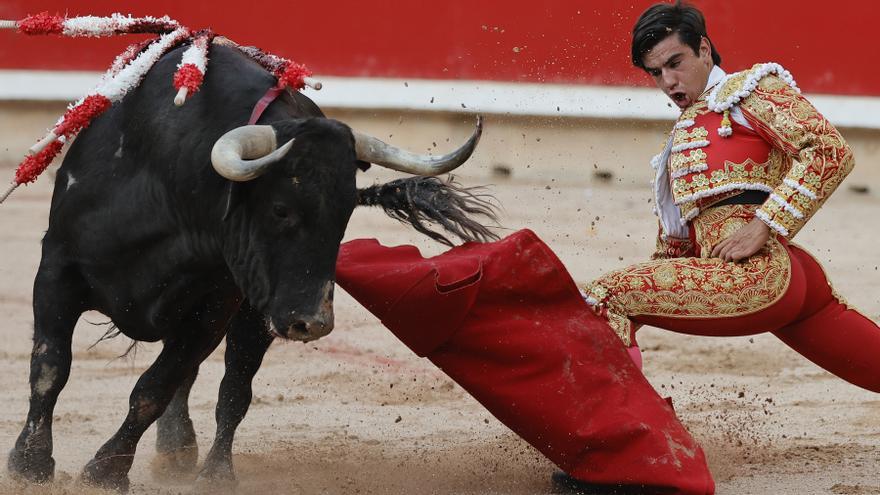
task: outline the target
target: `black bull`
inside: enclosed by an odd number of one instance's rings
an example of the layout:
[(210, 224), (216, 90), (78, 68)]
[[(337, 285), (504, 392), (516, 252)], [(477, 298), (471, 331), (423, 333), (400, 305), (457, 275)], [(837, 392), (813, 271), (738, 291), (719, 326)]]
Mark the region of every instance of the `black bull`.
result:
[[(466, 215), (491, 212), (478, 197), (433, 178), (404, 179), (357, 191), (354, 173), (363, 163), (361, 136), (343, 124), (324, 118), (319, 108), (299, 93), (284, 93), (261, 117), (263, 136), (284, 149), (275, 153), (248, 142), (214, 146), (224, 133), (245, 123), (256, 100), (275, 82), (272, 76), (232, 47), (213, 46), (210, 70), (201, 90), (181, 108), (172, 106), (171, 77), (182, 53), (180, 47), (160, 59), (137, 89), (91, 124), (74, 142), (59, 170), (34, 290), (34, 341), (30, 372), (31, 395), (26, 423), (9, 456), (8, 467), (12, 474), (37, 482), (53, 478), (52, 423), (54, 405), (70, 374), (72, 331), (81, 313), (95, 309), (109, 316), (121, 333), (137, 341), (164, 341), (162, 352), (133, 388), (125, 421), (83, 470), (84, 481), (125, 491), (136, 446), (144, 431), (160, 416), (158, 448), (171, 454), (194, 453), (194, 432), (186, 410), (187, 396), (200, 364), (227, 334), (227, 373), (221, 385), (217, 411), (217, 437), (201, 473), (208, 478), (232, 478), (231, 449), (234, 431), (246, 412), (251, 398), (250, 383), (274, 334), (303, 341), (317, 338), (332, 330), (332, 291), (336, 256), (350, 215), (357, 204), (381, 205), (389, 214), (442, 241), (446, 239), (426, 226), (424, 220), (434, 221), (463, 238), (483, 238), (492, 235)], [(218, 168), (217, 149), (249, 160), (230, 160), (246, 171), (227, 181), (229, 162)], [(455, 159), (463, 163), (476, 144), (476, 133)], [(260, 158), (269, 163), (251, 171)]]

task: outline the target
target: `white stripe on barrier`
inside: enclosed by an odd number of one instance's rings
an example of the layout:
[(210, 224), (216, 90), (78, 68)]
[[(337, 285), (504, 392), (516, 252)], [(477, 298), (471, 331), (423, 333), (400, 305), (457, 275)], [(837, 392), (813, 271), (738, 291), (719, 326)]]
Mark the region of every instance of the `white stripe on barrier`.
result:
[[(307, 88), (304, 92), (318, 104), (327, 108), (376, 109), (479, 113), (524, 116), (657, 120), (674, 120), (680, 112), (658, 90), (647, 88), (477, 81), (331, 77), (320, 76), (324, 88), (319, 92)], [(100, 72), (0, 70), (0, 100), (74, 101), (88, 93), (98, 81)], [(834, 124), (841, 127), (880, 129), (880, 97), (824, 95), (808, 95), (809, 100)]]

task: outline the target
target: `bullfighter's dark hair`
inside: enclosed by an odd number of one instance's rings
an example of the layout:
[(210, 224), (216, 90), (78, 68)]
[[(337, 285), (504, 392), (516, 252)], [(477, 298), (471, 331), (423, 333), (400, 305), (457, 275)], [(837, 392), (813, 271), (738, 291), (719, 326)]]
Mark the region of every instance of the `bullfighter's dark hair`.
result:
[(697, 8), (678, 0), (674, 4), (664, 3), (654, 4), (641, 14), (633, 29), (632, 46), (632, 62), (634, 66), (644, 69), (643, 59), (645, 54), (668, 36), (677, 33), (682, 43), (688, 45), (697, 55), (703, 36), (709, 41), (712, 59), (715, 65), (721, 66), (721, 57), (708, 36), (704, 16)]

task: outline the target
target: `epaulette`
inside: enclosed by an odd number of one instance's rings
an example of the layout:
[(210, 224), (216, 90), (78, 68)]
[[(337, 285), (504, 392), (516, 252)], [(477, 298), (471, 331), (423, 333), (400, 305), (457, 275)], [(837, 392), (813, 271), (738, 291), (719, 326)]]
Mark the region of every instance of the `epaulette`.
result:
[(749, 96), (763, 78), (771, 74), (775, 74), (794, 89), (800, 92), (790, 72), (784, 69), (780, 64), (772, 63), (755, 64), (751, 69), (726, 75), (716, 86), (709, 95), (707, 99), (708, 108), (718, 113), (728, 110), (745, 98)]
[(707, 105), (709, 109), (717, 113), (723, 113), (722, 125), (718, 130), (718, 134), (723, 137), (731, 136), (732, 131), (729, 119), (729, 113), (731, 108), (750, 95), (764, 77), (773, 74), (792, 87), (795, 91), (800, 92), (790, 72), (783, 68), (779, 63), (757, 63), (750, 69), (725, 75), (707, 97)]

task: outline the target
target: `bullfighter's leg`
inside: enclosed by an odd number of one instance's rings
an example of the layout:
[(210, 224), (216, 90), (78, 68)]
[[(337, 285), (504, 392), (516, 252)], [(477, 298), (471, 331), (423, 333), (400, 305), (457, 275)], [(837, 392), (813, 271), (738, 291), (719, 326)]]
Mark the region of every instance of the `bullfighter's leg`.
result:
[(87, 292), (79, 278), (66, 270), (53, 265), (44, 258), (35, 280), (33, 304), (34, 310), (34, 331), (30, 370), (30, 400), (26, 423), (8, 457), (8, 471), (33, 482), (44, 482), (52, 479), (54, 471), (52, 428), (53, 412), (59, 394), (65, 385), (69, 376), (72, 356), (71, 343), (74, 327), (85, 306), (82, 299)]
[[(163, 350), (153, 364), (142, 374), (130, 396), (128, 413), (121, 427), (98, 451), (95, 456), (85, 467), (82, 474), (83, 481), (105, 488), (128, 491), (128, 472), (132, 464), (138, 441), (149, 426), (160, 417), (181, 384), (195, 374), (200, 364), (216, 347), (223, 338), (225, 325), (218, 325), (208, 328), (201, 327), (196, 320), (176, 331), (169, 332), (174, 336), (165, 340)], [(204, 317), (209, 312), (223, 313), (222, 304), (200, 313), (205, 320), (225, 320), (226, 315), (216, 318)]]
[(696, 257), (666, 259), (637, 264), (604, 276), (587, 288), (588, 300), (596, 311), (605, 316), (626, 344), (630, 343), (636, 328), (644, 324), (690, 334), (717, 336), (745, 335), (770, 331), (797, 351), (818, 365), (851, 383), (871, 391), (880, 392), (880, 367), (876, 358), (880, 351), (880, 327), (868, 318), (849, 307), (832, 289), (820, 264), (802, 248), (772, 238), (759, 253), (739, 263), (724, 262), (716, 258), (698, 257), (702, 253), (708, 253), (723, 236), (751, 218), (751, 213), (742, 206), (713, 209), (693, 222), (697, 244)]
[(834, 292), (820, 264), (802, 249), (792, 245), (792, 253), (804, 267), (809, 282), (804, 310), (795, 323), (775, 332), (777, 337), (811, 361), (839, 377), (865, 389), (880, 393), (880, 326), (852, 308)]
[(607, 274), (586, 288), (587, 301), (598, 314), (605, 317), (627, 346), (635, 344), (634, 333), (639, 326), (648, 325), (688, 334), (715, 336), (741, 336), (773, 331), (794, 322), (803, 304), (806, 283), (803, 268), (790, 256), (787, 246), (773, 238), (759, 253), (739, 263), (726, 262), (716, 258), (687, 257), (658, 260), (640, 263)]
[(230, 481), (235, 479), (231, 452), (235, 431), (247, 412), (252, 398), (252, 380), (259, 369), (266, 352), (274, 338), (267, 329), (264, 317), (245, 302), (241, 310), (235, 317), (227, 334), (227, 344), (225, 356), (226, 369), (224, 377), (221, 383), (216, 411), (217, 428), (214, 442), (206, 458), (199, 477), (206, 481)]
[(188, 404), (189, 394), (197, 376), (197, 370), (181, 384), (162, 415), (157, 421), (156, 455), (151, 464), (153, 475), (160, 478), (191, 472), (195, 469), (198, 459), (198, 448), (195, 430), (189, 414)]

